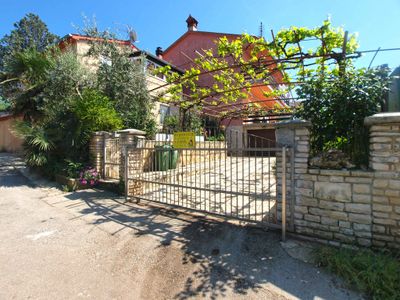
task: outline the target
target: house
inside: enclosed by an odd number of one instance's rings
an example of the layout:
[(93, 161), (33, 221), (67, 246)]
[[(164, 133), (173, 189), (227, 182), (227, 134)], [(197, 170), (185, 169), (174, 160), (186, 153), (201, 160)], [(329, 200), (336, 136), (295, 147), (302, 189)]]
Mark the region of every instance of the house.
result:
[[(102, 39), (78, 34), (68, 34), (62, 38), (59, 44), (59, 48), (63, 51), (67, 50), (73, 51), (77, 56), (81, 63), (92, 69), (96, 69), (101, 61), (102, 63), (102, 57), (96, 58), (87, 55), (91, 47), (92, 43), (98, 41), (102, 41)], [(116, 39), (111, 41), (117, 45), (122, 49), (134, 52), (140, 50), (128, 40), (120, 40)]]
[[(156, 52), (156, 56), (146, 51), (139, 50), (132, 53), (130, 56), (133, 60), (138, 59), (145, 59), (146, 76), (147, 86), (150, 92), (150, 96), (156, 97), (158, 93), (165, 91), (167, 88), (166, 82), (165, 75), (161, 74), (155, 74), (154, 71), (156, 69), (168, 65), (171, 67), (171, 71), (183, 74), (183, 71), (170, 63), (162, 59), (162, 56), (159, 48)], [(169, 115), (178, 113), (178, 108), (166, 103), (163, 103), (156, 101), (154, 105), (153, 112), (156, 117), (156, 120), (160, 130), (161, 130), (165, 117)]]
[(400, 111), (400, 67), (396, 67), (390, 75), (392, 79), (389, 87), (388, 98), (387, 102), (386, 109), (389, 112), (396, 112)]
[[(162, 58), (177, 67), (185, 70), (190, 68), (195, 65), (193, 60), (203, 53), (204, 50), (215, 49), (215, 41), (222, 37), (226, 37), (230, 41), (234, 40), (242, 36), (239, 34), (202, 31), (198, 30), (198, 21), (193, 17), (190, 14), (186, 21), (187, 25), (187, 31), (162, 52)], [(222, 121), (222, 125), (226, 127), (229, 131), (233, 131), (238, 132), (240, 137), (244, 134), (244, 136), (254, 135), (275, 141), (275, 133), (271, 123), (276, 121), (272, 118), (268, 118), (255, 116), (250, 118), (239, 118)], [(283, 87), (284, 86), (279, 84), (283, 81), (283, 74), (279, 72), (275, 72), (271, 77), (271, 81), (276, 84), (272, 86), (252, 87), (249, 98), (241, 100), (234, 104), (238, 106), (248, 103), (258, 103), (261, 107), (265, 107), (267, 110), (276, 107), (287, 107), (287, 104), (282, 100), (268, 98), (264, 96), (264, 92)], [(202, 85), (211, 85), (213, 79), (209, 76), (204, 76), (198, 81)], [(253, 142), (249, 139), (248, 144)], [(207, 107), (204, 112), (207, 113)], [(274, 143), (269, 144), (274, 146)]]
[[(123, 50), (127, 51), (127, 54), (133, 61), (141, 59), (145, 59), (144, 65), (145, 69), (147, 86), (150, 91), (159, 86), (158, 91), (162, 91), (166, 83), (164, 76), (154, 74), (155, 69), (169, 64), (172, 72), (184, 73), (183, 71), (164, 60), (159, 56), (154, 55), (146, 51), (142, 51), (129, 40), (118, 40), (116, 39), (109, 41), (114, 43)], [(93, 70), (97, 69), (100, 63), (106, 62), (105, 58), (89, 56), (87, 55), (93, 42), (102, 41), (101, 39), (77, 34), (69, 34), (63, 38), (59, 44), (59, 46), (62, 51), (71, 50), (76, 54), (81, 63)], [(168, 104), (166, 104), (155, 101), (153, 109), (153, 113), (159, 130), (162, 129), (165, 116), (173, 112), (176, 108), (172, 107)]]

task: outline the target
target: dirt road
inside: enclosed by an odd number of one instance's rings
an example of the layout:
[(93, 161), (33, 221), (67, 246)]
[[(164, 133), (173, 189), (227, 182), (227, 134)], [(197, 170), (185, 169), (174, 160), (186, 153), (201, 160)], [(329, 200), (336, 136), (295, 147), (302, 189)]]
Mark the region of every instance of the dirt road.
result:
[(127, 204), (119, 197), (99, 191), (89, 190), (72, 193), (62, 193), (59, 189), (34, 186), (15, 169), (9, 156), (0, 155), (0, 299), (181, 299), (196, 298), (219, 299), (355, 299), (359, 296), (342, 288), (338, 280), (311, 265), (292, 258), (281, 247), (277, 233), (204, 220), (199, 217), (191, 217), (158, 208), (151, 208), (145, 205)]

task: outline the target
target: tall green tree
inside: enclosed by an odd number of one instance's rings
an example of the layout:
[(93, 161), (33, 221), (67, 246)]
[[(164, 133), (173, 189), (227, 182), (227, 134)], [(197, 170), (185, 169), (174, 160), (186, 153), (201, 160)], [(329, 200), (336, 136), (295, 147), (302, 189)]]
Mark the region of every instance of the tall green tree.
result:
[(109, 54), (109, 63), (102, 63), (98, 70), (98, 84), (100, 90), (111, 99), (115, 100), (115, 107), (124, 121), (124, 126), (130, 128), (135, 128), (147, 131), (151, 131), (153, 120), (151, 113), (153, 103), (148, 91), (144, 70), (144, 59), (133, 61), (126, 55), (120, 53), (116, 50)]
[(49, 31), (47, 25), (42, 21), (38, 15), (31, 13), (29, 13), (19, 21), (14, 24), (14, 28), (10, 34), (4, 36), (0, 41), (0, 69), (2, 71), (7, 62), (14, 54), (27, 49), (33, 49), (42, 52), (50, 45), (54, 44), (58, 41), (59, 37)]
[(46, 52), (41, 53), (33, 49), (26, 49), (20, 52), (16, 52), (9, 60), (0, 80), (0, 86), (2, 94), (11, 104), (12, 110), (17, 114), (22, 114), (25, 120), (29, 120), (31, 122), (35, 122), (43, 116), (41, 109), (43, 105), (43, 91), (46, 86), (49, 72), (54, 68), (55, 60), (54, 56), (50, 53)]
[(154, 104), (154, 100), (150, 95), (147, 86), (145, 65), (146, 61), (144, 56), (134, 60), (129, 56), (133, 53), (131, 47), (117, 43), (117, 35), (109, 31), (102, 31), (97, 28), (95, 24), (87, 24), (82, 33), (96, 38), (91, 44), (91, 48), (88, 55), (100, 60), (97, 72), (97, 79), (98, 89), (102, 91), (108, 98), (113, 99), (115, 108), (121, 117), (126, 128), (134, 128), (146, 131), (148, 136), (154, 135), (156, 131), (156, 123), (152, 111)]

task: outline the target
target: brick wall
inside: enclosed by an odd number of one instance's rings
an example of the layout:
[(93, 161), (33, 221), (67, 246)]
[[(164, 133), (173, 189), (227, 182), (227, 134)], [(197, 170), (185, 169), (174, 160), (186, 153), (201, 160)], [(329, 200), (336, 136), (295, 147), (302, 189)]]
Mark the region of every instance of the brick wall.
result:
[(103, 153), (105, 136), (106, 136), (110, 133), (101, 131), (99, 132), (94, 132), (91, 138), (89, 146), (90, 158), (92, 164), (95, 169), (101, 173), (102, 175), (104, 171), (103, 166), (103, 158), (104, 154)]
[[(286, 145), (294, 148), (294, 187), (292, 227), (288, 227), (296, 233), (336, 245), (343, 244), (356, 244), (354, 245), (400, 248), (400, 114), (379, 114), (365, 119), (366, 126), (370, 126), (370, 170), (366, 171), (354, 170), (336, 170), (312, 169), (308, 167), (309, 145), (309, 122), (288, 122), (279, 124), (276, 132), (279, 145)], [(287, 186), (290, 186), (290, 163), (287, 170), (288, 178)]]

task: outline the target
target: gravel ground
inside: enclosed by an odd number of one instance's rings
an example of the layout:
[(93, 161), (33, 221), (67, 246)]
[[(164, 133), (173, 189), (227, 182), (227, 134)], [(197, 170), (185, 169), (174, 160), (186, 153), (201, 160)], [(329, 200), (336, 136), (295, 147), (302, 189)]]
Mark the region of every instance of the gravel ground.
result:
[(124, 203), (123, 198), (102, 191), (88, 190), (72, 193), (64, 193), (49, 185), (35, 186), (15, 169), (19, 161), (0, 153), (0, 299), (186, 299), (190, 298), (225, 299), (359, 299), (359, 295), (345, 289), (338, 279), (309, 264), (290, 257), (280, 245), (279, 233), (230, 224), (225, 222), (218, 222), (142, 204)]

